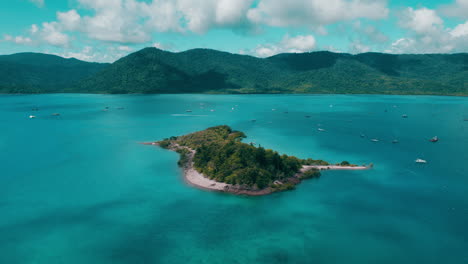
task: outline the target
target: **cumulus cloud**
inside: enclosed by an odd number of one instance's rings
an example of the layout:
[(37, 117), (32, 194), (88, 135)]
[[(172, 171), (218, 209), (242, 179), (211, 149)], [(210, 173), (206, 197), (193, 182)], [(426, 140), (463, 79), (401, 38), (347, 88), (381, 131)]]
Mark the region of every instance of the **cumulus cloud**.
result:
[[(237, 31), (257, 32), (262, 25), (279, 26), (307, 26), (315, 29), (320, 34), (327, 34), (324, 26), (331, 23), (359, 18), (379, 19), (387, 16), (386, 0), (332, 0), (328, 1), (312, 0), (291, 0), (286, 4), (281, 0), (235, 0), (206, 0), (202, 1), (188, 0), (154, 0), (150, 1), (134, 0), (77, 0), (79, 4), (79, 9), (74, 9), (64, 12), (57, 12), (57, 21), (47, 22), (55, 29), (54, 40), (47, 36), (48, 42), (63, 45), (66, 41), (65, 32), (79, 32), (84, 34), (89, 38), (102, 41), (122, 43), (145, 43), (151, 40), (153, 32), (172, 32), (185, 33), (189, 32), (201, 34), (215, 28), (226, 28)], [(81, 9), (91, 11), (82, 14)]]
[(49, 44), (55, 46), (60, 46), (65, 47), (69, 45), (69, 40), (70, 42), (69, 36), (61, 32), (61, 25), (56, 22), (52, 22), (50, 23), (44, 22), (40, 31), (35, 34), (39, 34), (41, 40), (44, 41)]
[(62, 25), (64, 30), (72, 31), (80, 28), (81, 18), (81, 17), (77, 12), (77, 11), (73, 9), (67, 12), (57, 12), (57, 18), (58, 22)]
[(66, 49), (62, 52), (58, 52), (44, 51), (47, 53), (57, 55), (66, 58), (74, 58), (85, 61), (94, 62), (113, 62), (122, 57), (127, 55), (132, 50), (125, 48), (123, 46), (119, 46), (111, 45), (113, 46), (99, 48), (88, 46), (86, 46), (81, 49)]
[(387, 17), (388, 13), (387, 3), (383, 0), (330, 0), (326, 1), (318, 0), (290, 0), (286, 2), (282, 0), (260, 0), (257, 6), (248, 11), (248, 16), (251, 21), (258, 24), (266, 24), (272, 26), (288, 27), (289, 26), (307, 26), (312, 27), (330, 24), (340, 21), (346, 21), (360, 18), (377, 19), (381, 19)]
[(236, 28), (244, 26), (248, 27), (247, 12), (254, 0), (207, 0), (203, 1), (183, 0), (176, 0), (172, 1), (166, 0), (154, 0), (149, 4), (144, 4), (143, 13), (148, 19), (147, 26), (157, 31), (162, 32), (170, 31), (181, 32), (188, 31), (198, 33), (203, 33), (212, 28), (227, 27), (232, 28)]
[(424, 7), (416, 10), (410, 7), (403, 11), (400, 20), (400, 25), (404, 28), (410, 29), (411, 30), (418, 34), (429, 34), (440, 31), (443, 26), (443, 20), (437, 15), (436, 11)]
[(450, 32), (451, 35), (456, 38), (459, 37), (464, 37), (468, 36), (468, 21), (463, 24), (460, 24), (458, 25), (452, 30)]
[(15, 37), (8, 35), (3, 39), (6, 41), (13, 42), (17, 44), (26, 45), (30, 45), (49, 44), (53, 46), (62, 47), (68, 47), (70, 44), (70, 37), (66, 34), (62, 33), (62, 25), (56, 22), (45, 22), (39, 26), (35, 24), (31, 25), (29, 32), (29, 36), (15, 36)]
[(10, 35), (4, 35), (4, 39), (3, 40), (8, 42), (12, 42), (18, 44), (23, 44), (21, 45), (28, 44), (32, 44), (32, 39), (28, 37), (20, 36), (16, 36), (14, 37)]
[(408, 8), (403, 12), (400, 26), (403, 28), (409, 30), (407, 36), (400, 38), (392, 43), (390, 47), (384, 51), (395, 53), (437, 53), (460, 52), (464, 52), (468, 51), (468, 22), (458, 25), (452, 29), (444, 26), (444, 23), (435, 10), (430, 9), (424, 8), (416, 9)]
[(311, 35), (301, 35), (293, 37), (286, 35), (279, 43), (269, 44), (264, 44), (258, 45), (255, 49), (251, 50), (241, 50), (240, 53), (243, 54), (248, 54), (260, 57), (269, 57), (281, 53), (300, 53), (312, 51), (316, 46), (316, 42), (315, 38)]
[(464, 19), (468, 19), (468, 0), (456, 0), (455, 2), (449, 5), (444, 5), (440, 7), (441, 12), (446, 15), (448, 16), (459, 17)]

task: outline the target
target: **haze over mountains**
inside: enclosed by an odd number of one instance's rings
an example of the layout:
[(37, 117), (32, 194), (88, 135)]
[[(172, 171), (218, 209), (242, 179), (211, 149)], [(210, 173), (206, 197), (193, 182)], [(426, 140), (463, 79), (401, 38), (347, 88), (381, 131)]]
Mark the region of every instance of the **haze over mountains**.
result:
[(378, 53), (366, 53), (354, 55), (344, 53), (320, 52), (293, 54), (281, 54), (267, 58), (260, 58), (205, 49), (195, 49), (177, 53), (168, 52), (154, 48), (146, 48), (122, 58), (111, 64), (92, 63), (50, 55), (34, 53), (24, 53), (0, 56), (0, 93), (54, 93), (62, 92), (85, 93), (349, 93), (372, 94), (407, 94), (468, 95), (468, 53), (451, 54), (398, 55)]

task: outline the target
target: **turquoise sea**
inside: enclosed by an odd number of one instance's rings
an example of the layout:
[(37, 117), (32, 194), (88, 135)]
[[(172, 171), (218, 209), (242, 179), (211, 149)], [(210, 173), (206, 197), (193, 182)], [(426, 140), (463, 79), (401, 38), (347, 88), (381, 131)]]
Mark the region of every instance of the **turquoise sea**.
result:
[[(468, 263), (468, 120), (468, 98), (424, 96), (304, 95), (106, 95), (57, 94), (53, 95), (0, 95), (0, 264), (61, 264), (240, 263), (390, 263)], [(287, 154), (336, 162), (344, 160), (359, 164), (373, 162), (374, 169), (366, 171), (326, 171), (320, 179), (305, 181), (296, 190), (260, 197), (246, 197), (198, 190), (186, 185), (177, 164), (178, 157), (176, 153), (138, 143), (196, 131), (220, 124), (226, 124), (247, 134), (246, 142), (254, 142)], [(427, 140), (437, 135), (441, 140), (434, 144)], [(415, 164), (417, 158), (426, 159), (428, 164)], [(400, 143), (392, 144), (392, 139), (398, 139)], [(374, 137), (380, 142), (370, 142)]]

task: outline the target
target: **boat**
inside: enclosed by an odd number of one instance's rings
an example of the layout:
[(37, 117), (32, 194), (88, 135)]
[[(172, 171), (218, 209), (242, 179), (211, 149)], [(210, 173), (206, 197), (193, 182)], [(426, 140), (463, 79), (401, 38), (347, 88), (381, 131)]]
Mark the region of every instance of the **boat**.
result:
[(39, 111), (39, 108), (35, 107), (30, 110), (34, 111)]
[(212, 109), (209, 111), (213, 112), (216, 110)]
[(60, 114), (58, 113), (53, 113), (52, 116), (60, 116)]
[(256, 122), (256, 119), (252, 119), (251, 122)]
[(310, 115), (307, 115), (304, 117), (309, 118), (310, 118)]
[(379, 142), (379, 140), (377, 139), (371, 139), (372, 142)]
[(186, 110), (186, 112), (192, 112), (192, 110)]
[(434, 137), (429, 140), (430, 142), (434, 142), (434, 143), (438, 141), (439, 140), (437, 136)]
[(398, 143), (400, 142), (396, 139), (395, 139), (391, 142), (394, 144)]
[(125, 108), (123, 107), (118, 107), (117, 110), (123, 110)]
[(408, 118), (408, 115), (407, 114), (403, 114), (402, 117), (403, 118)]
[(418, 159), (415, 160), (416, 163), (426, 164), (428, 162), (426, 160), (418, 158)]
[(364, 136), (366, 135), (361, 133), (360, 136), (362, 138), (366, 137)]
[(318, 131), (323, 132), (327, 131), (326, 130), (322, 128), (318, 128)]
[(33, 115), (30, 115), (29, 118), (32, 119), (37, 117)]

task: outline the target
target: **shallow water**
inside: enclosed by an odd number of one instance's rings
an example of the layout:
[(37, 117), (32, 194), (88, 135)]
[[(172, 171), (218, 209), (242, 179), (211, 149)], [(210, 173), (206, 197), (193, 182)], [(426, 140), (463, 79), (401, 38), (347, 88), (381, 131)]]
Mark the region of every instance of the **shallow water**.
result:
[[(340, 263), (468, 263), (468, 168), (468, 121), (468, 99), (456, 97), (402, 96), (277, 95), (0, 95), (0, 263), (70, 264), (97, 263)], [(254, 142), (287, 154), (336, 162), (344, 160), (359, 164), (372, 162), (376, 167), (368, 171), (326, 171), (319, 180), (304, 181), (296, 190), (260, 197), (242, 197), (199, 190), (186, 185), (176, 164), (178, 157), (172, 152), (138, 143), (184, 134), (220, 124), (226, 124), (247, 134), (246, 142)], [(413, 163), (416, 158), (426, 159), (429, 164), (422, 165)], [(427, 140), (436, 135), (441, 139), (437, 144)], [(59, 117), (50, 116), (54, 112), (62, 113)], [(380, 142), (371, 142), (370, 138), (378, 138)], [(392, 139), (398, 139), (400, 143), (392, 144)], [(32, 113), (37, 119), (28, 119)], [(39, 111), (30, 111), (37, 106)], [(318, 131), (319, 126), (327, 131)]]

